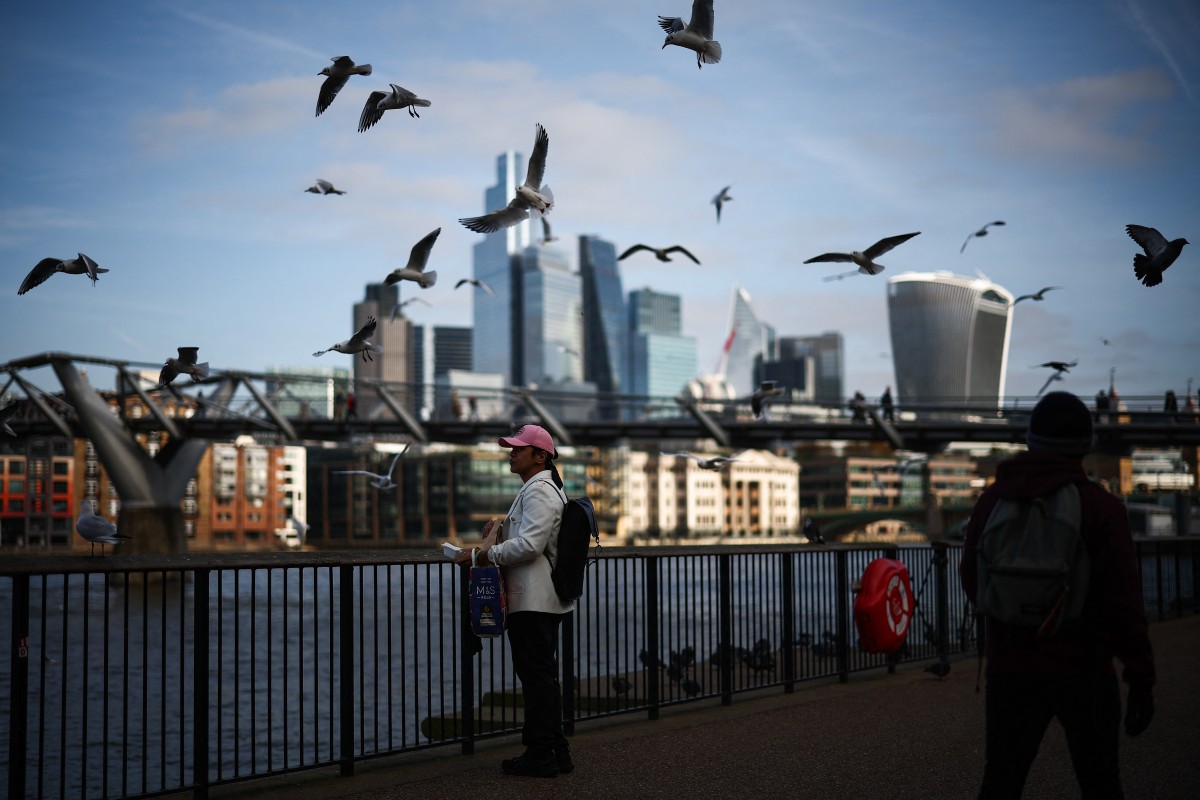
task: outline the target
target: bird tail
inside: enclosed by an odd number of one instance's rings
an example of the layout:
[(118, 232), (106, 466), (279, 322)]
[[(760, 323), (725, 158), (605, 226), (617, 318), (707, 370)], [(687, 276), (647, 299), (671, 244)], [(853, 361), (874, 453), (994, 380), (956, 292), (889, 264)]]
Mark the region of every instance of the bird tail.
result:
[(360, 65), (357, 65), (353, 71), (360, 75), (367, 76), (372, 75), (372, 66), (369, 64), (364, 64)]
[(549, 185), (543, 185), (539, 190), (539, 194), (546, 198), (547, 202), (546, 212), (550, 211), (554, 202), (554, 195)]
[(210, 373), (209, 362), (204, 362), (196, 364), (195, 371), (193, 374), (193, 380), (196, 381), (202, 380), (208, 377)]
[(1148, 267), (1150, 259), (1146, 254), (1135, 254), (1133, 263), (1135, 275), (1145, 286), (1154, 286), (1160, 284), (1162, 281), (1161, 273), (1157, 273)]
[(416, 98), (412, 101), (411, 105), (415, 106), (424, 107), (431, 107), (431, 101), (426, 99)]
[(702, 63), (719, 63), (722, 56), (722, 48), (718, 41), (712, 40), (707, 43), (707, 47), (700, 55)]
[(429, 288), (436, 284), (437, 278), (437, 271), (429, 271), (422, 273), (422, 278), (419, 282), (419, 285), (423, 288)]
[(383, 352), (383, 348), (380, 344), (372, 343), (366, 348), (369, 352), (377, 354)]
[(883, 265), (875, 264), (876, 269), (873, 270), (865, 266), (860, 266), (858, 269), (858, 273), (871, 275), (878, 274), (886, 269)]

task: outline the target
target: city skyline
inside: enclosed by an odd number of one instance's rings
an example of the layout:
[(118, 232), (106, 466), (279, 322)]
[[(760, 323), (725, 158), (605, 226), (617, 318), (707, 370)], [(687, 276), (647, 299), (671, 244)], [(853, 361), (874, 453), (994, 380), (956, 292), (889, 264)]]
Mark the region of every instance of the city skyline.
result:
[[(454, 281), (471, 275), (471, 248), (484, 241), (454, 220), (478, 213), (498, 154), (526, 150), (538, 121), (551, 136), (546, 178), (558, 200), (548, 219), (577, 270), (575, 236), (591, 233), (618, 246), (683, 244), (703, 263), (660, 263), (645, 253), (622, 262), (624, 285), (682, 295), (684, 335), (695, 337), (701, 371), (718, 360), (731, 286), (745, 286), (760, 317), (783, 337), (838, 330), (844, 335), (844, 390), (875, 396), (893, 380), (886, 312), (886, 280), (906, 272), (981, 273), (1019, 296), (1053, 284), (1064, 289), (1014, 307), (1006, 393), (1032, 396), (1046, 376), (1031, 366), (1054, 358), (1080, 362), (1058, 387), (1089, 397), (1107, 384), (1112, 367), (1122, 394), (1160, 395), (1200, 377), (1195, 308), (1200, 296), (1200, 203), (1191, 189), (1200, 173), (1193, 146), (1200, 131), (1200, 11), (1180, 0), (968, 9), (942, 0), (893, 8), (853, 2), (833, 10), (770, 2), (717, 5), (715, 33), (726, 55), (701, 71), (677, 47), (663, 50), (654, 14), (629, 1), (604, 6), (346, 3), (332, 19), (324, 6), (212, 3), (198, 12), (149, 1), (115, 9), (12, 7), (0, 12), (11, 39), (2, 149), (9, 190), (1, 200), (0, 254), (8, 265), (9, 289), (0, 293), (0, 361), (52, 350), (158, 363), (180, 346), (195, 345), (216, 370), (305, 363), (312, 350), (347, 336), (360, 290), (402, 264), (414, 241), (441, 226), (428, 266), (442, 276), (428, 291), (405, 282), (400, 294), (432, 303), (405, 308), (415, 325), (469, 325), (479, 292), (453, 291)], [(1130, 222), (1194, 240), (1156, 288), (1142, 287), (1133, 277)], [(882, 257), (886, 273), (827, 282), (840, 265), (801, 265), (817, 253), (861, 248), (882, 237), (919, 230), (922, 234)], [(433, 101), (416, 119), (394, 111), (364, 134), (354, 130), (366, 94), (394, 81)], [(18, 298), (19, 281), (42, 257), (86, 253), (107, 269), (95, 287), (79, 276), (57, 276)], [(328, 110), (314, 118), (321, 68), (342, 53), (374, 66), (373, 76), (353, 76)], [(320, 177), (348, 193), (326, 196), (304, 192)], [(996, 218), (1008, 222), (965, 246), (963, 237)], [(710, 199), (725, 185), (732, 187), (718, 224)], [(534, 36), (536, 58), (511, 47)], [(394, 29), (416, 34), (396, 48)]]

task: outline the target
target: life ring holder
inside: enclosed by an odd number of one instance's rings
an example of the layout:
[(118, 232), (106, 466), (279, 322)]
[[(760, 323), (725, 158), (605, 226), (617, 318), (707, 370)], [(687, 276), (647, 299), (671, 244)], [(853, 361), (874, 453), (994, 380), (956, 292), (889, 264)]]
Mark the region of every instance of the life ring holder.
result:
[(903, 647), (913, 618), (916, 604), (907, 567), (897, 559), (877, 558), (866, 567), (861, 580), (861, 585), (854, 602), (854, 618), (862, 649), (869, 653), (894, 653)]

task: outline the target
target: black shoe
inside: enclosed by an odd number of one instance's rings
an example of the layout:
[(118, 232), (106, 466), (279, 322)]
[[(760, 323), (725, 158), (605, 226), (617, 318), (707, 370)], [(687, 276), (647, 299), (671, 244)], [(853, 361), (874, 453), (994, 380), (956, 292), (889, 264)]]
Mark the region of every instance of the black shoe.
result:
[(528, 752), (518, 757), (503, 760), (501, 764), (502, 770), (505, 774), (532, 777), (555, 777), (559, 772), (559, 767), (553, 752), (542, 756), (532, 756)]
[(569, 748), (565, 747), (562, 749), (556, 749), (554, 752), (558, 770), (562, 774), (567, 774), (573, 771), (574, 767)]

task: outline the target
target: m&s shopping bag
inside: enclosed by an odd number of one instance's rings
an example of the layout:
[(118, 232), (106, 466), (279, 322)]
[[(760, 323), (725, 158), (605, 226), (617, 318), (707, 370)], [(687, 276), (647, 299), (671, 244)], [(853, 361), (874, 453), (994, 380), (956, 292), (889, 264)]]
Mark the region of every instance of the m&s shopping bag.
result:
[(496, 566), (476, 566), (473, 561), (469, 574), (469, 596), (471, 628), (477, 636), (490, 638), (499, 637), (504, 633), (506, 625), (506, 601), (503, 578), (500, 568)]

